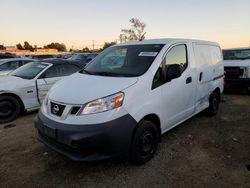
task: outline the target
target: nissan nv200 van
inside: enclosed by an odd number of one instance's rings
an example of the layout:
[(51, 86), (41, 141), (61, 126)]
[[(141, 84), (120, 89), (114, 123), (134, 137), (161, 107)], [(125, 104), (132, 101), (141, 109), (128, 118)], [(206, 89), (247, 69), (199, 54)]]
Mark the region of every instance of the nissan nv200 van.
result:
[(222, 55), (220, 47), (217, 43), (197, 40), (175, 39), (158, 39), (156, 40), (134, 41), (113, 46), (105, 50), (94, 59), (82, 70), (60, 81), (49, 91), (35, 120), (35, 125), (38, 131), (39, 140), (52, 149), (74, 160), (83, 161), (106, 159), (111, 157), (126, 156), (135, 164), (143, 164), (150, 160), (155, 154), (161, 135), (198, 113), (204, 110), (211, 116), (217, 113), (223, 90), (223, 83), (224, 71)]

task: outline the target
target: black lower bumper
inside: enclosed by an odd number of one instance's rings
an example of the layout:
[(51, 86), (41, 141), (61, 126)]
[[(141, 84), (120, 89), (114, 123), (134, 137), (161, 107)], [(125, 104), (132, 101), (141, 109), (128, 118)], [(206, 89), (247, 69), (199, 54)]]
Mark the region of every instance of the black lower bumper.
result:
[(246, 89), (250, 89), (250, 78), (242, 78), (238, 79), (225, 79), (225, 87), (232, 88), (239, 88)]
[(87, 161), (107, 159), (112, 157), (125, 156), (129, 155), (130, 147), (131, 139), (132, 141), (133, 132), (137, 124), (137, 122), (129, 115), (124, 116), (106, 123), (89, 125), (72, 125), (60, 123), (54, 121), (48, 118), (39, 112), (35, 119), (35, 126), (38, 131), (38, 140), (54, 150), (74, 160), (81, 161)]

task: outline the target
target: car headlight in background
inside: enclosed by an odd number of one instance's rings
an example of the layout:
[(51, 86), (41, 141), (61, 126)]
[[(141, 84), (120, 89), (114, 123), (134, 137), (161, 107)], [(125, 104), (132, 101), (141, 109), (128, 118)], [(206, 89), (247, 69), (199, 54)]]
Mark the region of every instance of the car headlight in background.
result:
[(242, 70), (243, 68), (243, 74), (242, 78), (250, 78), (250, 66), (248, 67), (241, 67)]
[(93, 114), (107, 111), (121, 107), (124, 99), (124, 93), (120, 92), (119, 93), (109, 96), (92, 101), (84, 105), (84, 106), (80, 114), (81, 115)]

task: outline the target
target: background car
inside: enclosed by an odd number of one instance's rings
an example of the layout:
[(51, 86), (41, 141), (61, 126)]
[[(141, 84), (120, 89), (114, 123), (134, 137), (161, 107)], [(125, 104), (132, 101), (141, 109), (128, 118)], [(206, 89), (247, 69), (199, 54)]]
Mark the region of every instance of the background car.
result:
[(14, 70), (30, 62), (34, 61), (33, 59), (21, 58), (11, 58), (9, 59), (1, 59), (0, 62), (0, 76), (3, 76), (8, 74)]
[(48, 91), (51, 87), (55, 83), (63, 78), (81, 70), (84, 67), (80, 64), (63, 60), (45, 60), (43, 61), (38, 61), (29, 63), (19, 68), (12, 72), (8, 75), (0, 78), (0, 123), (6, 123), (11, 121), (15, 119), (22, 112), (31, 111), (39, 108)]
[(73, 56), (67, 59), (73, 61), (74, 61), (79, 63), (85, 65), (88, 63), (98, 55), (98, 53), (78, 53), (73, 55), (71, 55)]
[(56, 56), (52, 55), (32, 55), (31, 57), (33, 58), (31, 59), (42, 60), (50, 58), (54, 58)]
[(250, 91), (250, 48), (238, 48), (236, 49), (231, 49), (223, 50), (224, 61), (225, 71), (225, 87), (228, 88), (237, 88), (246, 90)]
[(12, 58), (16, 58), (17, 56), (13, 54), (5, 53), (6, 54), (0, 53), (0, 59), (5, 59)]

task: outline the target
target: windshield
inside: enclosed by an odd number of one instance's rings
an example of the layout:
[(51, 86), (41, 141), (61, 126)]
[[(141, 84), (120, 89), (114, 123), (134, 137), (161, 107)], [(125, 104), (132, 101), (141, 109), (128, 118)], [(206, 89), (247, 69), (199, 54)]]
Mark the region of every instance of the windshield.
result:
[(10, 74), (10, 75), (20, 77), (24, 79), (32, 79), (34, 78), (42, 71), (48, 66), (49, 66), (49, 64), (38, 62), (33, 62), (29, 63), (17, 69)]
[(224, 61), (225, 60), (241, 60), (250, 59), (250, 49), (240, 49), (238, 50), (223, 50)]
[(162, 44), (148, 44), (146, 45), (135, 45), (119, 46), (111, 47), (99, 55), (88, 64), (85, 69), (81, 71), (81, 73), (108, 76), (132, 77), (136, 77), (141, 75), (145, 73), (153, 62), (158, 54), (161, 50), (164, 45)]

